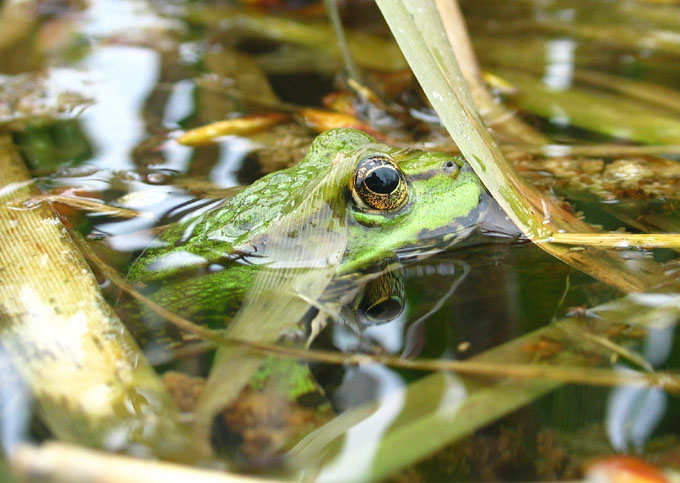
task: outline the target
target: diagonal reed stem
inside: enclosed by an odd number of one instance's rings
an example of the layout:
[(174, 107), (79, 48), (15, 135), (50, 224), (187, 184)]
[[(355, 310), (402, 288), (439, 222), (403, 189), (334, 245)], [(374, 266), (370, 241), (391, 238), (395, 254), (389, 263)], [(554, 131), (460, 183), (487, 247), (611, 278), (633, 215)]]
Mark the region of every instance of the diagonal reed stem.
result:
[[(445, 32), (435, 0), (412, 2), (405, 0), (376, 0), (400, 47), (427, 96), (462, 153), (491, 194), (507, 214), (530, 240), (544, 240), (554, 233), (563, 232), (596, 233), (594, 229), (530, 186), (519, 176), (504, 156), (481, 119)], [(652, 261), (646, 261), (633, 270), (615, 253), (592, 249), (577, 251), (553, 243), (541, 243), (539, 246), (554, 256), (602, 281), (627, 292), (644, 290), (666, 282), (662, 268)]]

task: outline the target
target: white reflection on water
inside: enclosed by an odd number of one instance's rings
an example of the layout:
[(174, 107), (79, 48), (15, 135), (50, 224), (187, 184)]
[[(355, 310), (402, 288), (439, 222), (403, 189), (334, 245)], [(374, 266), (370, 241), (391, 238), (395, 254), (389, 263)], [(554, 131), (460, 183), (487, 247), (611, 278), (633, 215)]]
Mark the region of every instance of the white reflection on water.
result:
[[(426, 378), (417, 390), (406, 386), (404, 381), (395, 373), (383, 366), (367, 366), (349, 373), (348, 377), (336, 394), (344, 392), (336, 402), (341, 406), (361, 407), (376, 400), (377, 410), (368, 417), (351, 427), (344, 435), (342, 448), (336, 457), (322, 469), (318, 477), (318, 481), (338, 482), (367, 480), (372, 473), (374, 464), (385, 438), (390, 430), (397, 434), (401, 431), (410, 432), (408, 425), (420, 418), (443, 425), (451, 424), (467, 396), (467, 391), (463, 382), (453, 374), (440, 374)], [(433, 396), (431, 391), (434, 387), (441, 388), (438, 396)], [(399, 419), (399, 426), (393, 429), (394, 424)]]
[(219, 158), (217, 162), (210, 172), (210, 180), (216, 185), (223, 188), (233, 187), (238, 185), (238, 181), (235, 175), (242, 165), (245, 158), (257, 145), (249, 140), (245, 138), (237, 136), (226, 136), (220, 140), (219, 146), (220, 148)]
[(163, 155), (164, 162), (155, 165), (154, 168), (162, 168), (174, 170), (180, 172), (187, 172), (194, 150), (194, 148), (182, 145), (174, 141), (170, 141), (163, 144), (161, 148)]
[(574, 70), (574, 55), (576, 44), (572, 39), (556, 39), (546, 42), (545, 72), (543, 78), (543, 82), (552, 89), (559, 90), (567, 89), (572, 86)]
[[(543, 82), (552, 89), (559, 90), (564, 90), (571, 87), (573, 79), (575, 42), (570, 39), (555, 39), (550, 41), (546, 42), (546, 48), (545, 71), (543, 78)], [(551, 105), (550, 121), (557, 125), (565, 127), (571, 124), (570, 116), (561, 108), (557, 104)]]
[(179, 251), (170, 253), (149, 264), (145, 269), (152, 271), (160, 271), (176, 269), (192, 266), (200, 265), (206, 263), (206, 259), (200, 256), (184, 251)]
[(175, 129), (180, 128), (180, 123), (194, 112), (194, 97), (195, 84), (193, 80), (185, 79), (173, 84), (167, 101), (164, 108), (162, 123), (164, 127)]
[[(194, 95), (195, 83), (191, 80), (185, 79), (173, 84), (171, 92), (164, 108), (162, 123), (163, 126), (170, 129), (178, 129), (181, 122), (192, 114), (195, 108), (194, 101)], [(174, 141), (170, 141), (163, 144), (161, 148), (165, 162), (161, 165), (155, 166), (158, 168), (162, 167), (168, 169), (184, 172), (188, 169), (194, 149), (191, 147), (182, 145)]]
[(87, 108), (81, 117), (83, 128), (95, 150), (94, 158), (87, 163), (103, 168), (119, 170), (135, 168), (131, 155), (135, 146), (146, 137), (144, 122), (141, 116), (144, 102), (157, 81), (159, 65), (159, 55), (151, 49), (126, 46), (108, 46), (94, 49), (80, 65), (92, 73), (95, 79), (87, 94), (93, 97), (94, 104)]
[[(361, 367), (360, 371), (364, 373), (375, 382), (373, 387), (379, 407), (373, 414), (353, 427), (346, 433), (342, 449), (333, 462), (326, 466), (318, 476), (318, 481), (327, 482), (355, 481), (365, 479), (370, 472), (375, 454), (379, 448), (383, 435), (389, 428), (401, 412), (405, 401), (404, 381), (398, 374), (387, 368), (381, 366), (374, 365)], [(363, 448), (359, 453), (355, 448)]]
[(655, 308), (667, 305), (676, 306), (680, 304), (680, 295), (676, 294), (660, 293), (633, 293), (628, 295), (631, 301), (640, 306)]
[(17, 372), (4, 348), (0, 344), (0, 440), (4, 454), (9, 454), (17, 444), (25, 441), (28, 437), (28, 428), (31, 412), (31, 396), (26, 386)]
[(80, 27), (83, 33), (94, 36), (106, 36), (146, 29), (160, 29), (168, 26), (171, 22), (160, 17), (149, 8), (149, 3), (141, 0), (89, 0), (85, 18)]
[(611, 445), (618, 451), (626, 451), (631, 447), (637, 451), (642, 449), (665, 413), (667, 402), (667, 396), (662, 390), (655, 388), (620, 387), (611, 391), (607, 405), (606, 430)]
[(408, 321), (408, 305), (407, 303), (401, 314), (395, 318), (384, 323), (379, 323), (358, 329), (347, 324), (333, 324), (332, 328), (333, 334), (333, 345), (344, 352), (357, 351), (366, 337), (369, 341), (375, 341), (386, 353), (395, 354), (401, 350), (404, 344), (404, 327)]
[[(192, 200), (191, 196), (172, 193), (172, 196), (167, 196), (157, 203), (151, 204), (144, 207), (143, 211), (152, 216), (146, 217), (137, 217), (98, 224), (97, 229), (111, 237), (119, 237), (117, 238), (109, 238), (108, 242), (112, 248), (124, 251), (142, 249), (146, 247), (145, 243), (147, 243), (156, 239), (156, 235), (145, 234), (140, 232), (152, 228), (157, 222), (158, 218), (169, 211), (182, 203)], [(156, 189), (170, 193), (172, 192), (166, 186), (151, 187), (147, 185), (149, 190)], [(131, 234), (131, 236), (123, 238), (118, 236)]]
[[(642, 450), (648, 439), (653, 433), (665, 413), (667, 405), (667, 396), (665, 392), (657, 388), (648, 389), (644, 388), (623, 387), (612, 390), (610, 394), (607, 409), (606, 429), (610, 442), (614, 448), (620, 451), (627, 451), (631, 446), (637, 451)], [(664, 363), (670, 354), (672, 349), (674, 327), (668, 323), (649, 329), (645, 343), (644, 356), (651, 364), (656, 365)], [(657, 297), (657, 303), (663, 297)]]
[(392, 320), (387, 323), (370, 326), (364, 330), (364, 334), (374, 340), (376, 340), (385, 351), (390, 354), (395, 354), (403, 348), (404, 328), (408, 320), (409, 308), (407, 303), (404, 309), (398, 317)]
[(454, 374), (450, 373), (447, 373), (442, 375), (446, 380), (446, 387), (442, 395), (437, 412), (437, 415), (444, 420), (453, 420), (456, 415), (458, 410), (467, 397), (467, 390), (464, 383)]
[(647, 336), (643, 353), (645, 360), (649, 361), (653, 366), (657, 366), (665, 362), (671, 353), (674, 339), (674, 325), (669, 324), (658, 327), (653, 327), (648, 330)]

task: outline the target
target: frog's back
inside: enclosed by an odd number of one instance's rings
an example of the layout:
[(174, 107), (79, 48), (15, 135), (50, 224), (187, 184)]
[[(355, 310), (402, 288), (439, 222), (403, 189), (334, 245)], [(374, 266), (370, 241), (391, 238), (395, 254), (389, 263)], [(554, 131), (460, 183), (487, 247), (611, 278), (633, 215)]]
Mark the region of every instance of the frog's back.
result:
[(266, 234), (267, 230), (284, 214), (292, 210), (317, 178), (329, 169), (337, 153), (351, 151), (374, 141), (369, 135), (352, 129), (335, 129), (319, 135), (313, 142), (305, 159), (295, 166), (263, 177), (231, 199), (212, 210), (170, 228), (159, 238), (157, 247), (148, 250), (136, 261), (128, 276), (133, 280), (162, 278), (184, 266), (206, 264), (234, 256), (234, 247), (246, 246), (260, 235)]

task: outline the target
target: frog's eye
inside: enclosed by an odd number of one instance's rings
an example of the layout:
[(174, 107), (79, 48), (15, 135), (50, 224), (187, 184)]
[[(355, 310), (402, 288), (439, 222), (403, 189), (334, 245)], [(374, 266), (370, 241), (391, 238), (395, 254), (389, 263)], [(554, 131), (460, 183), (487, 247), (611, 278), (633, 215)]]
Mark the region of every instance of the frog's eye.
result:
[(391, 159), (383, 154), (366, 156), (360, 160), (352, 180), (351, 192), (354, 200), (358, 207), (364, 211), (393, 212), (402, 208), (408, 200), (407, 184), (401, 170)]

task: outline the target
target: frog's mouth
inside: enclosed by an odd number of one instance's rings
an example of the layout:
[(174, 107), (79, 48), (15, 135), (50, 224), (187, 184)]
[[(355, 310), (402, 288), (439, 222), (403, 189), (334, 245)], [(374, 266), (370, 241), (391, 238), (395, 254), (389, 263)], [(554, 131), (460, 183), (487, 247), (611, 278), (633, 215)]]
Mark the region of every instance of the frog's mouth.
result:
[(476, 207), (466, 215), (455, 218), (451, 223), (432, 229), (425, 228), (418, 232), (416, 236), (419, 245), (425, 245), (439, 241), (447, 245), (451, 245), (450, 241), (454, 239), (458, 241), (468, 237), (482, 222), (485, 215), (488, 210), (491, 199), (489, 195), (484, 193), (480, 195), (479, 201)]
[(482, 192), (477, 206), (467, 214), (456, 218), (448, 224), (431, 229), (424, 228), (416, 234), (416, 242), (412, 244), (399, 248), (394, 251), (400, 260), (409, 260), (428, 256), (447, 249), (459, 244), (478, 231), (483, 224), (488, 212), (495, 202), (488, 194)]

